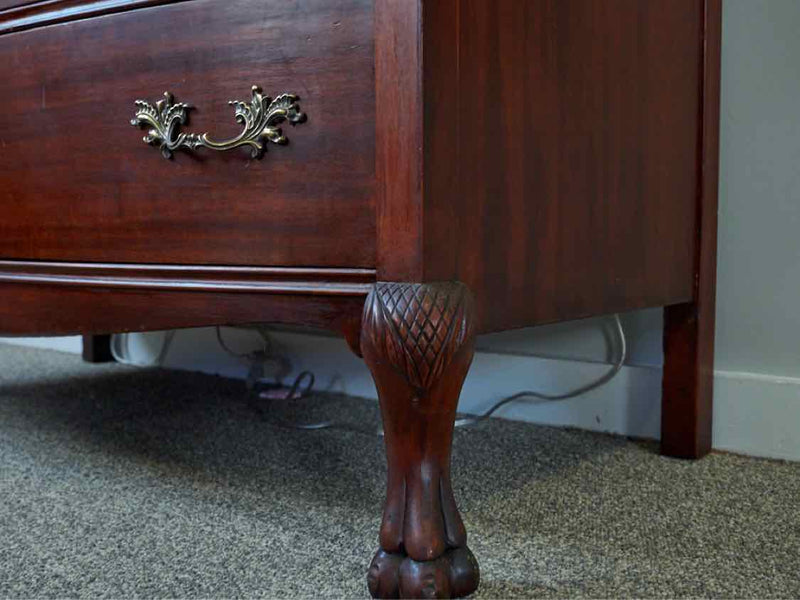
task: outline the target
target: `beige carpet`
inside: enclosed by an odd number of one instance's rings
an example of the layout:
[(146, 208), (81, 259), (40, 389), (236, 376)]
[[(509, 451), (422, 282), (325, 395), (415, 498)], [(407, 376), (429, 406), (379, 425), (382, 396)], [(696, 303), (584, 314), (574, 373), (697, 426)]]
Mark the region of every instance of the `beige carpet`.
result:
[[(135, 598), (366, 597), (365, 571), (376, 545), (385, 477), (382, 440), (347, 431), (291, 432), (261, 422), (246, 403), (241, 382), (182, 373), (83, 364), (77, 356), (0, 346), (0, 598), (82, 597)], [(715, 454), (695, 464), (658, 457), (655, 446), (602, 435), (494, 420), (478, 428), (457, 433), (454, 450), (454, 487), (470, 536), (470, 544), (481, 564), (483, 581), (475, 598), (587, 597), (800, 597), (800, 465)], [(359, 424), (378, 423), (374, 402), (329, 396), (297, 409), (308, 419), (329, 415)]]

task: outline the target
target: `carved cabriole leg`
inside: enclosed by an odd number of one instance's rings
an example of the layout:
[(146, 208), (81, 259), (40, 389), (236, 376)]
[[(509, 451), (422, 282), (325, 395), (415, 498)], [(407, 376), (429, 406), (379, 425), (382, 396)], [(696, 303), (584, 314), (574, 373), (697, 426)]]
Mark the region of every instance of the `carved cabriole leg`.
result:
[(466, 545), (466, 533), (453, 496), (450, 481), (450, 455), (455, 415), (459, 394), (473, 356), (474, 344), (473, 304), (470, 292), (463, 284), (447, 282), (426, 284), (394, 283), (377, 283), (367, 300), (363, 316), (360, 343), (363, 356), (373, 375), (380, 399), (388, 463), (388, 489), (380, 535), (380, 547), (371, 564), (368, 579), (370, 593), (377, 598), (443, 598), (464, 596), (476, 590), (479, 580), (478, 564)]

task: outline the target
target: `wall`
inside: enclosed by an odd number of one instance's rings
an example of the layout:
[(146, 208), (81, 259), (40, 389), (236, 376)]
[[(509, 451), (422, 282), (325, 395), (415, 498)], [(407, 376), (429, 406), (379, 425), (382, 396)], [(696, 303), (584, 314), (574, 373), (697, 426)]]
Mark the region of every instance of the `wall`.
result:
[(723, 48), (721, 178), (719, 246), (717, 363), (721, 369), (783, 376), (800, 374), (800, 192), (800, 3), (796, 0), (729, 0), (725, 3)]
[[(725, 0), (723, 21), (721, 155), (717, 345), (714, 446), (718, 448), (758, 455), (800, 459), (800, 395), (800, 241), (800, 0)], [(597, 319), (481, 337), (480, 352), (465, 386), (461, 410), (484, 410), (496, 398), (531, 387), (550, 393), (572, 388), (603, 373), (614, 352), (612, 331), (607, 320)], [(658, 436), (661, 350), (661, 312), (651, 309), (622, 316), (629, 336), (630, 364), (612, 383), (582, 398), (551, 405), (518, 405), (504, 410), (501, 416), (649, 437)], [(318, 373), (321, 387), (369, 397), (375, 393), (364, 365), (352, 356), (340, 340), (283, 332), (276, 334), (276, 341), (293, 362), (293, 372), (310, 367)], [(178, 334), (165, 366), (244, 376), (247, 367), (219, 350), (212, 330), (200, 330)], [(132, 353), (139, 361), (158, 354), (160, 333), (132, 338)], [(257, 346), (257, 338), (251, 332), (225, 331), (231, 344), (242, 350)], [(507, 353), (536, 354), (544, 358), (527, 358)]]

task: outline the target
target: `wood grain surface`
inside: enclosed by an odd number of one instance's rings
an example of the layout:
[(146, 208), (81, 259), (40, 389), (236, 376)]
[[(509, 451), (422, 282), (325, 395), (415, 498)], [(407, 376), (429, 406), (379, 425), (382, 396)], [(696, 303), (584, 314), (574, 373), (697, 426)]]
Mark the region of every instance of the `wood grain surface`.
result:
[(472, 593), (478, 587), (480, 576), (477, 561), (467, 546), (467, 533), (453, 494), (450, 469), (451, 447), (458, 398), (474, 352), (474, 312), (471, 294), (464, 284), (447, 282), (431, 284), (378, 283), (366, 301), (362, 321), (361, 350), (375, 382), (380, 401), (388, 465), (387, 494), (380, 534), (380, 547), (373, 559), (368, 575), (369, 590), (374, 598), (458, 598)]
[(135, 289), (110, 289), (102, 287), (43, 285), (24, 283), (0, 284), (0, 332), (6, 336), (93, 334), (159, 330), (218, 325), (239, 325), (265, 323), (281, 323), (314, 326), (349, 335), (351, 344), (358, 348), (352, 336), (357, 333), (364, 302), (364, 296), (312, 296), (301, 294), (227, 293), (216, 291), (191, 291)]
[(421, 183), (424, 179), (423, 148), (423, 94), (422, 3), (405, 0), (376, 0), (375, 12), (376, 158), (377, 250), (379, 279), (386, 281), (421, 281), (423, 277), (422, 230), (424, 205)]
[(662, 392), (662, 454), (685, 458), (699, 458), (711, 452), (712, 437), (716, 280), (719, 161), (721, 41), (722, 31), (722, 0), (706, 0), (704, 4), (703, 107), (699, 136), (701, 177), (698, 183), (695, 257), (696, 276), (693, 302), (666, 307), (664, 322), (664, 372)]
[(700, 177), (698, 137), (701, 101), (702, 1), (644, 2), (637, 0), (501, 0), (494, 2), (444, 0), (424, 3), (422, 47), (424, 58), (424, 176), (420, 181), (424, 218), (421, 235), (424, 257), (423, 280), (463, 280), (477, 296), (479, 329), (488, 331), (687, 301), (692, 299), (695, 273), (697, 185)]
[[(273, 2), (257, 0), (195, 0), (30, 30), (0, 37), (0, 197), (4, 213), (0, 226), (0, 258), (118, 262), (244, 265), (375, 267), (374, 155), (374, 88), (371, 2), (365, 0)], [(170, 162), (142, 142), (143, 132), (130, 126), (135, 99), (158, 100), (166, 89), (194, 106), (187, 131), (210, 131), (215, 138), (231, 137), (240, 131), (228, 99), (249, 100), (251, 84), (261, 84), (266, 94), (298, 93), (308, 122), (285, 129), (291, 143), (284, 147), (272, 146), (261, 161), (251, 160), (247, 151), (179, 153)]]

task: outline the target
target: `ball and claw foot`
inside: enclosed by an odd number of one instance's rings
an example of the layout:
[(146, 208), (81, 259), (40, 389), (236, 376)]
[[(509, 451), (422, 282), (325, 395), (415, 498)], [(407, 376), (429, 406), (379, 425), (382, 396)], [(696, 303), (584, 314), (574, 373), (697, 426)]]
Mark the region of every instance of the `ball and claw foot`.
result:
[(475, 591), (479, 584), (479, 570), (477, 562), (472, 553), (466, 546), (449, 550), (433, 561), (419, 562), (400, 554), (391, 554), (379, 549), (369, 567), (368, 580), (369, 590), (373, 598), (389, 599), (400, 598), (460, 598), (468, 595)]
[(475, 332), (474, 304), (468, 288), (459, 282), (419, 283), (377, 282), (367, 299), (361, 322), (360, 349), (374, 379), (380, 400), (387, 457), (387, 498), (379, 537), (381, 548), (372, 560), (368, 574), (369, 592), (376, 598), (459, 598), (472, 593), (479, 586), (478, 562), (466, 546), (467, 534), (454, 499), (450, 479), (450, 459), (453, 428), (459, 394), (473, 356)]

